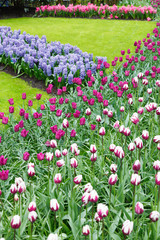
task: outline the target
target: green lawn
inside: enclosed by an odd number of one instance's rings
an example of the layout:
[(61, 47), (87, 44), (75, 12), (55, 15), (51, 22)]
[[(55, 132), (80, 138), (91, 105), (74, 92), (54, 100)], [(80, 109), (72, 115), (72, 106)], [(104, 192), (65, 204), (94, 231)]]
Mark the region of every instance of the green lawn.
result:
[(112, 61), (115, 56), (120, 56), (120, 50), (122, 49), (126, 50), (129, 48), (133, 49), (133, 44), (135, 40), (140, 40), (144, 38), (149, 31), (151, 33), (155, 25), (155, 22), (139, 21), (113, 20), (105, 20), (97, 19), (99, 20), (89, 19), (79, 19), (57, 18), (18, 18), (16, 19), (10, 19), (0, 20), (0, 25), (10, 26), (13, 29), (25, 31), (28, 33), (39, 36), (46, 35), (48, 41), (59, 41), (62, 43), (69, 43), (77, 46), (82, 50), (95, 55), (93, 56), (106, 56), (108, 59), (108, 61)]
[(37, 107), (37, 103), (36, 102), (35, 97), (37, 93), (41, 93), (42, 95), (42, 99), (41, 103), (47, 98), (49, 98), (49, 95), (45, 92), (35, 88), (32, 88), (28, 83), (21, 79), (17, 78), (12, 78), (12, 76), (3, 72), (0, 72), (0, 112), (5, 112), (6, 116), (8, 116), (8, 110), (10, 105), (9, 104), (8, 99), (12, 98), (14, 99), (14, 103), (15, 111), (18, 115), (20, 107), (23, 107), (22, 93), (25, 92), (27, 96), (27, 100), (25, 104), (25, 110), (27, 107), (28, 100), (32, 100), (33, 102), (33, 108), (35, 108)]
[[(95, 57), (96, 56), (107, 56), (109, 63), (116, 56), (120, 56), (120, 50), (122, 49), (126, 50), (129, 48), (133, 51), (133, 44), (135, 40), (139, 40), (144, 38), (149, 31), (151, 33), (155, 25), (155, 22), (137, 21), (108, 20), (80, 19), (54, 18), (18, 18), (16, 19), (10, 19), (0, 20), (0, 25), (9, 26), (14, 30), (14, 29), (18, 30), (19, 29), (28, 33), (39, 36), (46, 35), (48, 41), (59, 41), (62, 43), (69, 43), (73, 45), (77, 45), (80, 49), (89, 53), (93, 53)], [(28, 97), (27, 99), (32, 99), (35, 94), (42, 91), (33, 89), (20, 79), (13, 79), (10, 75), (0, 72), (0, 111), (8, 112), (8, 108), (9, 104), (6, 104), (8, 99), (12, 97), (16, 101), (17, 106), (22, 104), (21, 96), (21, 92), (26, 92)], [(44, 98), (48, 95), (43, 94)]]

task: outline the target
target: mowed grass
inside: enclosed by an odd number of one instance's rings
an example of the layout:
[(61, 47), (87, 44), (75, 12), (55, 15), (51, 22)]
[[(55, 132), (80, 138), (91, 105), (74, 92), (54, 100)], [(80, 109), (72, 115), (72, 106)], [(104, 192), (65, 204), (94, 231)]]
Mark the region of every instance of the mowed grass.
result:
[[(48, 41), (59, 41), (64, 44), (69, 43), (77, 46), (83, 51), (94, 54), (94, 56), (106, 56), (109, 63), (113, 60), (115, 56), (120, 56), (120, 51), (130, 48), (133, 53), (133, 45), (134, 41), (142, 39), (146, 36), (147, 33), (151, 33), (156, 24), (155, 22), (139, 21), (108, 20), (82, 19), (54, 18), (17, 18), (15, 19), (10, 19), (0, 20), (0, 26), (10, 26), (12, 30), (16, 30), (21, 29), (22, 32), (25, 31), (30, 34), (39, 36), (46, 35)], [(28, 100), (33, 98), (37, 93), (41, 93), (42, 91), (30, 87), (27, 83), (20, 79), (14, 78), (8, 74), (0, 72), (0, 112), (5, 112), (7, 115), (9, 105), (7, 101), (10, 98), (14, 98), (16, 108), (17, 107), (22, 105), (21, 93), (26, 91)], [(48, 96), (43, 91), (43, 99)]]
[(49, 18), (18, 18), (16, 19), (10, 19), (0, 20), (0, 25), (9, 26), (14, 30), (21, 29), (22, 32), (25, 31), (30, 34), (39, 36), (46, 35), (48, 41), (59, 41), (64, 44), (69, 43), (80, 48), (83, 51), (94, 54), (94, 56), (106, 56), (108, 61), (111, 62), (115, 56), (120, 56), (121, 49), (126, 50), (129, 48), (134, 49), (133, 46), (134, 41), (143, 39), (147, 33), (151, 33), (156, 24), (155, 22), (139, 21), (114, 20), (90, 19)]
[[(49, 98), (49, 95), (45, 92), (41, 90), (36, 88), (32, 88), (28, 83), (21, 79), (17, 78), (12, 78), (12, 76), (3, 72), (0, 72), (0, 112), (5, 112), (5, 116), (8, 116), (9, 114), (9, 104), (8, 99), (12, 98), (14, 99), (14, 103), (15, 111), (18, 117), (20, 107), (23, 107), (23, 103), (25, 105), (25, 109), (27, 109), (28, 104), (28, 100), (32, 100), (33, 102), (33, 108), (36, 109), (37, 107), (37, 100), (35, 99), (36, 95), (36, 94), (41, 93), (42, 95), (42, 100), (40, 100), (40, 103), (44, 104), (43, 103), (44, 100)], [(25, 101), (22, 100), (22, 93), (23, 93), (25, 92), (27, 97)]]

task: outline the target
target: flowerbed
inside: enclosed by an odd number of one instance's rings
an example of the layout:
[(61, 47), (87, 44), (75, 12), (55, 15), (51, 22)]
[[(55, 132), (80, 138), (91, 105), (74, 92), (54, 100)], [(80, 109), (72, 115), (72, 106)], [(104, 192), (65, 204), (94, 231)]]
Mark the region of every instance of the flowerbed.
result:
[[(2, 131), (0, 138), (0, 161), (1, 169), (0, 173), (1, 185), (0, 197), (1, 203), (1, 222), (0, 235), (6, 239), (23, 239), (27, 238), (34, 239), (84, 239), (91, 235), (90, 239), (122, 239), (129, 235), (127, 239), (142, 239), (145, 235), (145, 239), (157, 239), (160, 235), (159, 227), (160, 207), (160, 161), (159, 157), (160, 149), (160, 102), (159, 58), (160, 54), (160, 30), (157, 23), (157, 28), (153, 29), (154, 36), (147, 35), (143, 40), (134, 42), (136, 55), (130, 57), (128, 48), (127, 61), (109, 76), (105, 76), (105, 71), (101, 68), (103, 61), (99, 59), (96, 74), (92, 75), (91, 70), (87, 70), (88, 86), (82, 89), (81, 82), (76, 78), (77, 87), (75, 92), (71, 92), (70, 96), (64, 95), (67, 88), (58, 89), (56, 97), (52, 97), (39, 107), (39, 101), (43, 95), (36, 94), (37, 108), (33, 110), (31, 101), (23, 92), (22, 97), (23, 102), (19, 112), (21, 120), (17, 121), (13, 116), (14, 110), (14, 99), (9, 98), (9, 118), (0, 112), (0, 119), (2, 119), (2, 129), (5, 124), (6, 129)], [(47, 89), (48, 94), (52, 92), (53, 87), (50, 83)], [(121, 61), (125, 52), (121, 50), (122, 57), (118, 60)], [(11, 227), (14, 231), (9, 231)], [(112, 64), (116, 63), (117, 59)]]
[(21, 34), (20, 30), (12, 32), (9, 27), (0, 27), (0, 35), (1, 39), (0, 46), (0, 62), (6, 65), (9, 65), (14, 68), (15, 71), (19, 73), (20, 71), (25, 73), (31, 77), (34, 76), (40, 80), (45, 80), (47, 85), (48, 82), (53, 82), (55, 86), (60, 86), (73, 84), (72, 79), (75, 77), (80, 77), (83, 81), (86, 77), (86, 71), (90, 69), (92, 73), (96, 73), (96, 64), (93, 60), (93, 55), (82, 51), (78, 48), (70, 45), (71, 44), (62, 44), (59, 42), (55, 42), (47, 43), (46, 37), (42, 36), (41, 40), (38, 36), (33, 36), (25, 33)]
[(67, 7), (63, 5), (58, 4), (58, 5), (51, 6), (47, 5), (39, 7), (36, 8), (36, 16), (41, 16), (48, 17), (46, 16), (61, 17), (75, 17), (90, 18), (94, 17), (99, 18), (108, 18), (113, 19), (111, 18), (118, 19), (139, 19), (144, 20), (144, 19), (149, 21), (153, 19), (155, 17), (157, 10), (150, 6), (141, 7), (129, 6), (123, 6), (119, 7), (115, 5), (111, 6), (107, 5), (102, 5), (99, 7), (93, 4), (89, 3), (87, 4), (89, 5), (79, 5), (73, 6), (72, 4)]

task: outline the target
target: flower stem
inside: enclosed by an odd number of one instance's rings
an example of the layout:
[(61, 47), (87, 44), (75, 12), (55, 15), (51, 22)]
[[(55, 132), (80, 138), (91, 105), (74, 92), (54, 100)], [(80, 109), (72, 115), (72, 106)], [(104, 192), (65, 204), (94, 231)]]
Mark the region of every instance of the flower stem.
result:
[(56, 210), (54, 213), (54, 232), (56, 229)]
[(102, 240), (104, 240), (104, 217), (102, 220)]
[(14, 240), (16, 239), (16, 229), (14, 229)]
[(93, 240), (93, 232), (94, 224), (93, 220), (94, 218), (94, 201), (92, 204), (92, 227), (91, 236), (91, 240)]
[(157, 209), (158, 213), (159, 211), (159, 207), (160, 195), (160, 186), (158, 186), (158, 196)]
[(134, 221), (135, 209), (135, 198), (136, 186), (134, 184), (133, 196), (133, 200), (132, 213), (132, 221)]

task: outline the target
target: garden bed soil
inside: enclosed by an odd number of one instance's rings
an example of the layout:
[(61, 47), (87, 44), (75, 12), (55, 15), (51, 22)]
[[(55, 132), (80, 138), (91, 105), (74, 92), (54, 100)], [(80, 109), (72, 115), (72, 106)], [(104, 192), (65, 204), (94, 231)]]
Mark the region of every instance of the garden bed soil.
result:
[(37, 8), (31, 7), (14, 7), (10, 6), (12, 7), (0, 7), (0, 19), (16, 18), (23, 17), (32, 17), (35, 13), (35, 9)]
[[(21, 79), (28, 83), (31, 87), (41, 89), (39, 90), (46, 91), (47, 86), (46, 88), (45, 83), (42, 79), (42, 81), (37, 80), (35, 77), (30, 77), (25, 74), (21, 76), (20, 75), (20, 79)], [(8, 74), (10, 74), (14, 79), (17, 75), (12, 68), (8, 66), (6, 68), (5, 65), (0, 63), (0, 71), (2, 71)], [(57, 91), (57, 89), (54, 85), (52, 91), (53, 96), (54, 95), (56, 95)]]

